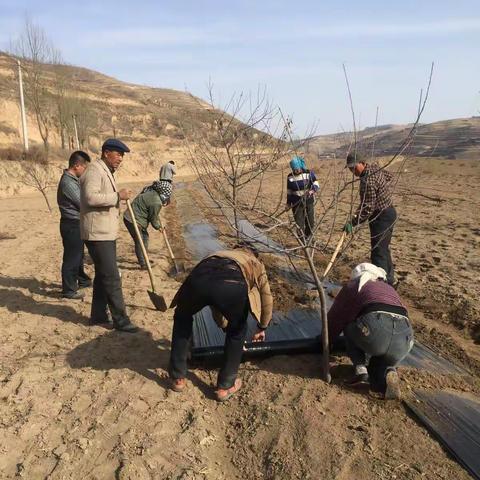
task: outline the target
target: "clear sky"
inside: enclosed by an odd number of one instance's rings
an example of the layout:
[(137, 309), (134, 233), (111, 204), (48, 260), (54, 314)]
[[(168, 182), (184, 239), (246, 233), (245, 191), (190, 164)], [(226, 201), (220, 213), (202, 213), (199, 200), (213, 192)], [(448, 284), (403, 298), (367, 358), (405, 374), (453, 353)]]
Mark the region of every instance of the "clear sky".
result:
[(342, 0), (299, 0), (295, 1), (271, 0), (175, 0), (75, 0), (0, 0), (0, 49), (7, 49), (9, 41), (21, 31), (26, 13), (36, 23), (43, 27), (68, 63), (87, 67), (129, 82), (189, 91), (203, 98), (207, 97), (207, 82), (211, 79), (218, 95), (226, 99), (234, 92), (256, 90), (259, 85), (266, 86), (270, 97), (295, 119), (296, 133), (300, 134), (315, 123), (319, 134), (351, 129), (352, 124), (342, 67), (344, 62), (348, 70), (357, 118), (361, 127), (374, 125), (376, 106), (380, 108), (379, 123), (406, 123), (414, 120), (420, 89), (426, 85), (431, 61), (436, 63), (430, 99), (423, 118), (424, 122), (478, 114), (480, 107), (480, 0)]

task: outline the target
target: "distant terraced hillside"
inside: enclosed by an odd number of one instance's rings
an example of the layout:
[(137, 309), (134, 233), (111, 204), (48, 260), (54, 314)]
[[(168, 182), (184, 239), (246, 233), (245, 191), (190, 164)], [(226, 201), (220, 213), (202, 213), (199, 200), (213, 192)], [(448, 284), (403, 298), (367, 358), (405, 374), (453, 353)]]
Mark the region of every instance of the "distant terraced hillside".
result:
[[(414, 156), (427, 157), (465, 158), (477, 154), (480, 147), (480, 117), (446, 120), (418, 126), (416, 134), (406, 153)], [(357, 140), (360, 150), (368, 154), (373, 150), (377, 156), (389, 156), (396, 153), (411, 129), (411, 125), (387, 125), (374, 128), (368, 128), (357, 132)], [(339, 134), (327, 135), (316, 137), (310, 141), (309, 146), (310, 150), (322, 156), (344, 156), (353, 146), (353, 132)]]
[[(71, 66), (47, 67), (53, 83), (53, 68), (61, 69), (74, 87), (70, 93), (85, 100), (97, 117), (96, 136), (98, 140), (114, 133), (127, 141), (139, 142), (143, 140), (166, 139), (175, 140), (184, 137), (178, 125), (188, 128), (204, 128), (208, 117), (209, 105), (202, 100), (188, 93), (169, 89), (153, 88), (125, 83), (99, 73), (83, 68)], [(0, 144), (6, 145), (20, 142), (19, 130), (18, 88), (11, 60), (0, 52), (0, 133)], [(29, 130), (33, 141), (40, 141), (33, 117), (29, 111)]]

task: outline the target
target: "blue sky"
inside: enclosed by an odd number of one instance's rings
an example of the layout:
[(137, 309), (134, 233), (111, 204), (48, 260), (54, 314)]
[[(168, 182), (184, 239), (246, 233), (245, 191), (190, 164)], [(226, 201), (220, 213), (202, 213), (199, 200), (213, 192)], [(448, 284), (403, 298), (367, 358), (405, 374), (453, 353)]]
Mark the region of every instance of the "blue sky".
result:
[(436, 62), (430, 99), (423, 118), (425, 122), (477, 114), (480, 108), (480, 0), (405, 0), (401, 2), (370, 0), (343, 0), (281, 1), (261, 0), (163, 1), (159, 0), (115, 1), (0, 0), (0, 49), (6, 49), (9, 43), (21, 30), (26, 14), (44, 29), (69, 63), (87, 67), (129, 82), (189, 91), (203, 98), (207, 97), (207, 82), (211, 79), (218, 97), (225, 100), (234, 92), (256, 90), (259, 85), (266, 87), (271, 99), (292, 116), (299, 136), (315, 123), (318, 133), (331, 133), (351, 129), (352, 123), (342, 66), (345, 62), (348, 71), (357, 118), (361, 127), (374, 125), (377, 105), (379, 109), (379, 123), (406, 123), (414, 120), (420, 90), (427, 82), (431, 61)]

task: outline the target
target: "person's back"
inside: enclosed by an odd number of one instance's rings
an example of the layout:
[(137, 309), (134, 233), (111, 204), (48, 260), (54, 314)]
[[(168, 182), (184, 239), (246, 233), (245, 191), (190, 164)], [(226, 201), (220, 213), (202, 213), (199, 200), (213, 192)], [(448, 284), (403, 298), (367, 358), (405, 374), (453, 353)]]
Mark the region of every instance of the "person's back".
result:
[[(146, 229), (150, 223), (154, 229), (160, 229), (160, 224), (158, 218), (159, 213), (162, 207), (162, 201), (159, 194), (155, 190), (151, 189), (137, 195), (132, 202), (132, 207), (137, 224)], [(132, 220), (128, 209), (123, 216), (127, 221), (132, 222)]]
[(176, 175), (176, 169), (175, 164), (172, 160), (162, 166), (159, 173), (159, 178), (160, 180), (164, 180), (172, 182), (173, 180), (173, 176)]

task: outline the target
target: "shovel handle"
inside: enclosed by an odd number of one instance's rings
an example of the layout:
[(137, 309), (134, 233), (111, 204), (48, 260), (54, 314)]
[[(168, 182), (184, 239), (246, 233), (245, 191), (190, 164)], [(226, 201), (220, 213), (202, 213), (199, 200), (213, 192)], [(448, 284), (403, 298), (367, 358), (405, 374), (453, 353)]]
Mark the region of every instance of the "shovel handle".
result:
[(326, 277), (332, 267), (337, 256), (341, 248), (346, 237), (346, 232), (344, 231), (341, 236), (327, 266), (322, 276), (322, 281)]
[(130, 200), (128, 198), (126, 201), (127, 207), (129, 211), (138, 241), (139, 241), (141, 248), (143, 254), (145, 259), (148, 271), (153, 292), (155, 292), (155, 289), (153, 273), (151, 269), (149, 258), (141, 236), (131, 204)]
[(174, 254), (168, 239), (167, 235), (166, 230), (163, 224), (160, 215), (159, 217), (159, 221), (164, 239), (166, 245), (168, 250), (169, 255), (175, 265), (175, 259)]

